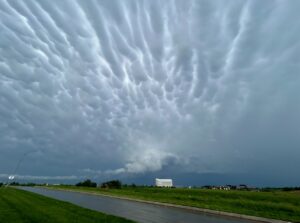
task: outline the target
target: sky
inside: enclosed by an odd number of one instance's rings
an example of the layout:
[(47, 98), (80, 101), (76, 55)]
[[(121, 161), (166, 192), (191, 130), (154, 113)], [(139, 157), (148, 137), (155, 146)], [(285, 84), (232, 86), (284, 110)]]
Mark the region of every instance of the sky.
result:
[(160, 0), (90, 0), (41, 1), (33, 0), (0, 0), (0, 180), (6, 180), (9, 175), (14, 175), (18, 181), (73, 182), (88, 178), (99, 182), (109, 179), (115, 179), (142, 184), (152, 184), (155, 177), (172, 178), (177, 185), (236, 184), (242, 183), (267, 186), (294, 186), (300, 184), (299, 170), (300, 166), (300, 22), (300, 1), (290, 0), (250, 0), (212, 0)]

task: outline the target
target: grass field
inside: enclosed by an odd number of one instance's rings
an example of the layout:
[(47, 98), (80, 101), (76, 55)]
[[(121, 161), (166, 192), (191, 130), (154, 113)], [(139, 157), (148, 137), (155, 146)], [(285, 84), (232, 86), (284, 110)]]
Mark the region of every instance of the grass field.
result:
[(300, 193), (292, 192), (284, 192), (280, 191), (266, 192), (242, 191), (226, 191), (216, 190), (194, 189), (162, 188), (147, 188), (143, 187), (115, 189), (108, 189), (92, 188), (69, 186), (55, 186), (54, 188), (82, 191), (94, 192), (104, 194), (114, 195), (160, 202), (176, 204), (197, 207), (249, 215), (296, 222), (300, 222)]
[(51, 223), (55, 222), (60, 223), (73, 223), (77, 222), (84, 223), (94, 223), (98, 222), (105, 223), (128, 223), (132, 221), (117, 217), (100, 213), (98, 212), (79, 207), (66, 202), (59, 201), (29, 192), (11, 188), (0, 187), (0, 222), (11, 223)]

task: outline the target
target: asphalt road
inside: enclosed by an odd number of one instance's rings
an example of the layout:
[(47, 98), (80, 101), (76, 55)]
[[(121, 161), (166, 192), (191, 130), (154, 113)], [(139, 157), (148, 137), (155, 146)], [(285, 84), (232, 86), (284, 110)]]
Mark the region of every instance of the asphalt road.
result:
[(64, 201), (66, 201), (82, 207), (87, 208), (109, 214), (122, 217), (133, 220), (137, 222), (146, 223), (216, 223), (253, 223), (253, 221), (231, 218), (220, 216), (210, 215), (202, 213), (185, 210), (177, 208), (167, 207), (120, 199), (102, 196), (85, 194), (76, 192), (63, 191), (50, 189), (31, 187), (21, 187), (21, 189), (29, 191), (49, 197)]

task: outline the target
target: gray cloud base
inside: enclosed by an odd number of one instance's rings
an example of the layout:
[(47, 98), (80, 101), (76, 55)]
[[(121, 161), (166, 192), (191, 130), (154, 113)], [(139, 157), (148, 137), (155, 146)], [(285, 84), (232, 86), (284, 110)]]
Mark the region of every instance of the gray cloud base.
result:
[(19, 177), (49, 176), (53, 179), (74, 179), (85, 174), (96, 177), (111, 175), (146, 174), (150, 172), (163, 173), (167, 170), (169, 175), (187, 172), (191, 173), (248, 174), (254, 179), (256, 173), (274, 178), (274, 182), (283, 183), (300, 182), (294, 180), (299, 164), (300, 102), (299, 97), (300, 81), (299, 70), (300, 47), (299, 43), (300, 27), (298, 10), (300, 3), (294, 1), (175, 1), (0, 1), (0, 152), (0, 168), (3, 176), (10, 173), (24, 153), (35, 151), (25, 158), (19, 170)]

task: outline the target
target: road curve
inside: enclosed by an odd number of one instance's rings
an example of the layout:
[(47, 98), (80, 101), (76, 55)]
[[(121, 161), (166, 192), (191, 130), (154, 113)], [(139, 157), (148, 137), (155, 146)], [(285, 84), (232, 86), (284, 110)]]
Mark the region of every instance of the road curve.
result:
[(189, 223), (252, 223), (258, 221), (253, 221), (247, 220), (214, 215), (182, 209), (172, 207), (160, 206), (152, 204), (138, 202), (97, 195), (85, 194), (77, 192), (65, 191), (34, 187), (20, 187), (21, 189), (56, 199), (69, 202), (77, 205), (86, 208), (117, 216), (123, 217), (137, 222), (146, 223), (182, 223), (180, 222)]

